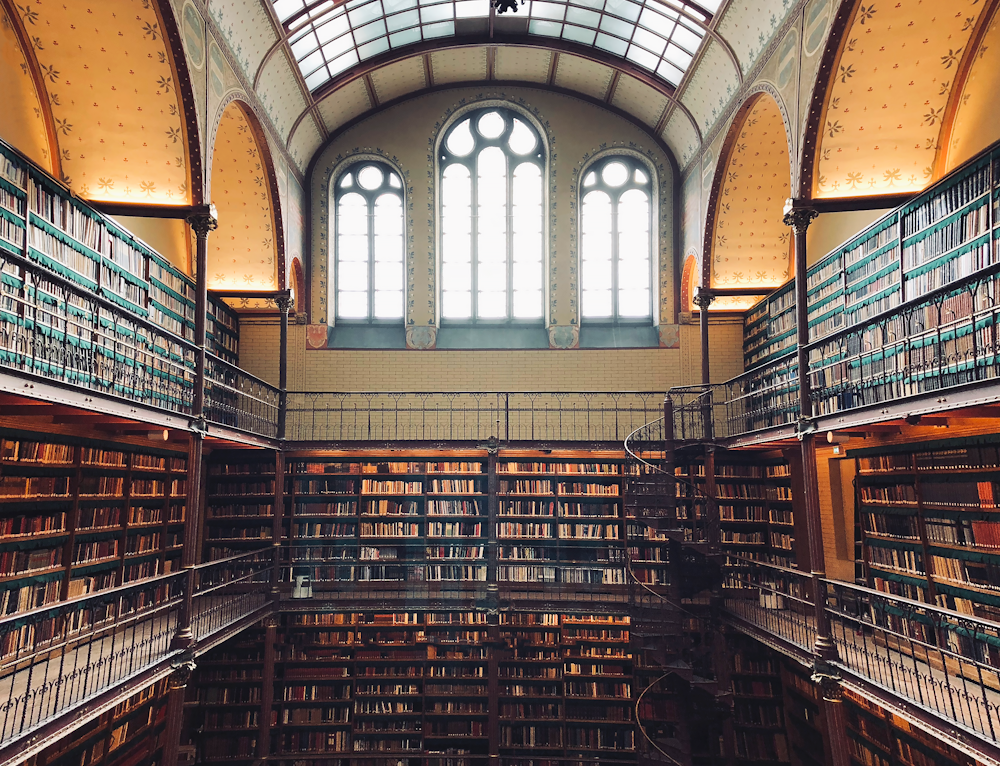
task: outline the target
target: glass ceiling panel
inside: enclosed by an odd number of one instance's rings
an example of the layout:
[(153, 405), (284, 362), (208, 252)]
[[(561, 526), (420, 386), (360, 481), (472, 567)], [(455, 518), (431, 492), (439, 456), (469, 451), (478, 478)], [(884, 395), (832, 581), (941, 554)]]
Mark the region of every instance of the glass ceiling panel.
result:
[[(289, 30), (289, 45), (308, 87), (313, 91), (355, 64), (374, 56), (425, 40), (456, 35), (456, 20), (488, 18), (490, 0), (349, 0), (335, 6), (333, 0), (272, 0), (276, 15)], [(692, 18), (707, 24), (709, 20), (701, 11), (679, 0), (531, 0), (518, 8), (518, 17), (527, 17), (529, 35), (562, 39), (621, 57), (676, 87), (704, 39), (704, 29)], [(714, 11), (721, 0), (700, 0), (699, 6)]]

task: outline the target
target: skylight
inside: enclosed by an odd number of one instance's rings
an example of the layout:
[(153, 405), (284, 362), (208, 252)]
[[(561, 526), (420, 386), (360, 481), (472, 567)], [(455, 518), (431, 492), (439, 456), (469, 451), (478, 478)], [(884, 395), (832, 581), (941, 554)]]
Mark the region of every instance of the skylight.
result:
[[(425, 40), (456, 36), (456, 21), (488, 18), (490, 0), (355, 0), (335, 5), (334, 0), (273, 0), (275, 12), (289, 31), (289, 44), (307, 85), (313, 91), (363, 60)], [(527, 19), (528, 35), (561, 39), (609, 53), (624, 59), (652, 73), (673, 86), (677, 86), (703, 40), (708, 17), (700, 10), (678, 0), (531, 0), (518, 8), (518, 17)], [(718, 0), (700, 3), (700, 8), (717, 6)]]

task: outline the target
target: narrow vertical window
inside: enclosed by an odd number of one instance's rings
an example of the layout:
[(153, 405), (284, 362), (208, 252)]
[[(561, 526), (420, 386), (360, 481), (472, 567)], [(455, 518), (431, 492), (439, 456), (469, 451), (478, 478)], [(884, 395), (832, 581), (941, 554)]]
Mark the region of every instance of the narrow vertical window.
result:
[(443, 319), (491, 323), (514, 321), (539, 321), (543, 315), (544, 232), (543, 145), (536, 131), (519, 114), (500, 108), (486, 108), (472, 112), (450, 128), (441, 145), (441, 181), (440, 186), (442, 315)]
[(583, 318), (596, 321), (647, 320), (652, 317), (652, 248), (651, 179), (644, 167), (634, 160), (624, 157), (609, 157), (588, 168), (581, 185), (581, 313)]
[(403, 187), (398, 173), (384, 163), (366, 162), (352, 167), (337, 180), (335, 191), (335, 261), (336, 315), (338, 319), (350, 322), (394, 322), (402, 320), (404, 313), (404, 246)]

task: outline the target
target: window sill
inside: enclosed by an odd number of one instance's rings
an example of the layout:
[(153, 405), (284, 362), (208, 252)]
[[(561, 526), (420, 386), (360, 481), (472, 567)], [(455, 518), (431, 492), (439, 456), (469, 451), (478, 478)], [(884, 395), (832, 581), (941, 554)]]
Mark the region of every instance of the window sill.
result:
[(437, 332), (436, 349), (549, 349), (548, 331), (542, 326), (490, 325), (472, 326), (468, 325), (444, 325)]
[(650, 324), (595, 324), (581, 323), (579, 339), (579, 348), (584, 349), (613, 348), (659, 348), (659, 336), (656, 328)]
[(350, 349), (380, 349), (385, 350), (406, 348), (406, 338), (405, 327), (401, 324), (388, 325), (370, 324), (344, 324), (328, 327), (328, 335), (327, 348)]

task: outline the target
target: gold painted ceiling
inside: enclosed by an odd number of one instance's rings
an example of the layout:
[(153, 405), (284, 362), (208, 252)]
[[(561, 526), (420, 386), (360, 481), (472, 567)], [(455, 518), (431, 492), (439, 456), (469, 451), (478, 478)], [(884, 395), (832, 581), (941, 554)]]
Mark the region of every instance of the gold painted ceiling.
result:
[(813, 196), (822, 198), (859, 196), (915, 191), (926, 187), (934, 178), (936, 152), (949, 97), (961, 68), (962, 58), (986, 1), (980, 0), (869, 0), (861, 0), (846, 36), (841, 58), (835, 67), (817, 157)]
[(62, 180), (83, 197), (103, 201), (190, 204), (189, 160), (176, 79), (155, 5), (151, 0), (102, 0), (92, 3), (36, 0), (17, 6), (18, 22), (32, 47), (51, 108), (62, 169)]
[(3, 94), (4, 107), (0, 112), (0, 135), (41, 166), (52, 171), (52, 157), (42, 104), (29, 69), (30, 64), (21, 47), (11, 19), (7, 15), (4, 8), (0, 5), (0, 94)]
[(274, 217), (268, 182), (260, 149), (246, 116), (238, 104), (233, 102), (224, 113), (216, 136), (212, 164), (212, 199), (218, 210), (219, 228), (209, 236), (208, 287), (215, 290), (274, 290), (278, 285), (275, 254)]
[(791, 237), (788, 228), (782, 223), (784, 203), (790, 195), (790, 164), (787, 140), (781, 113), (771, 97), (764, 95), (758, 97), (739, 128), (725, 170), (716, 210), (716, 223), (711, 245), (712, 287), (779, 286), (789, 277)]

